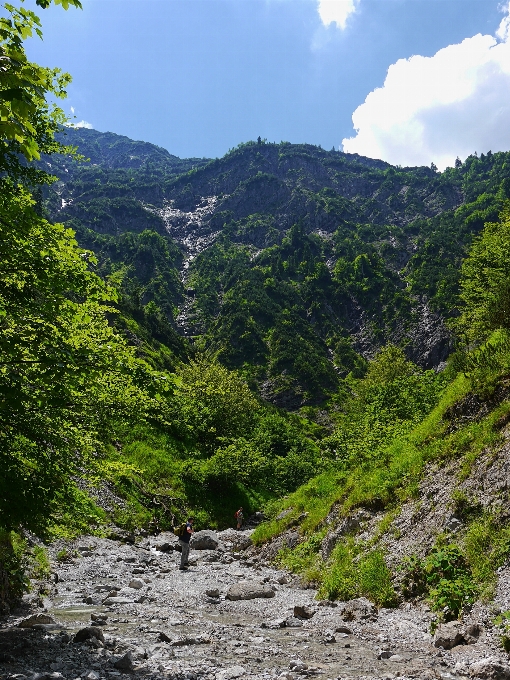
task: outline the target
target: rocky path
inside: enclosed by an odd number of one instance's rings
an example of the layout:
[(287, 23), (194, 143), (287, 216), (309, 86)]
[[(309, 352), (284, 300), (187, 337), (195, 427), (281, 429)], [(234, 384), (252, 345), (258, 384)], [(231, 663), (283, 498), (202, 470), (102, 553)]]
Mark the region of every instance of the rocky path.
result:
[(217, 550), (192, 550), (192, 567), (184, 573), (178, 569), (179, 553), (173, 550), (174, 536), (162, 536), (133, 545), (93, 537), (83, 538), (66, 548), (71, 559), (66, 562), (55, 560), (61, 546), (53, 547), (53, 585), (47, 597), (26, 596), (22, 609), (0, 622), (0, 680), (72, 680), (80, 678), (86, 680), (144, 678), (151, 680), (232, 680), (236, 678), (296, 680), (314, 675), (325, 679), (418, 678), (510, 678), (510, 671), (495, 653), (494, 640), (485, 632), (472, 639), (475, 644), (459, 645), (448, 651), (436, 647), (429, 632), (431, 616), (428, 610), (406, 606), (397, 610), (378, 610), (365, 600), (335, 604), (316, 601), (315, 591), (303, 588), (290, 576), (256, 560), (250, 550), (236, 552), (236, 545), (249, 543), (246, 534), (229, 531), (220, 533)]

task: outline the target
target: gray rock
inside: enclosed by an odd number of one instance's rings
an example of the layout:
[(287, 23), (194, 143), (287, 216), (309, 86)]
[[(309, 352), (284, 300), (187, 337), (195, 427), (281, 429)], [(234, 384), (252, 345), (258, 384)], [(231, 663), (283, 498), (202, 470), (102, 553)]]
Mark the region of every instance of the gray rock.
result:
[(342, 625), (335, 627), (335, 632), (338, 633), (349, 635), (352, 635), (352, 630), (349, 628), (345, 626), (340, 626)]
[(333, 631), (331, 630), (325, 630), (323, 633), (322, 640), (323, 642), (328, 644), (337, 642)]
[(445, 530), (454, 533), (461, 529), (463, 525), (462, 521), (454, 515), (452, 515), (447, 521), (444, 526)]
[(140, 589), (144, 586), (144, 582), (140, 579), (132, 579), (129, 583), (129, 587), (133, 589)]
[(288, 627), (299, 627), (303, 626), (303, 623), (301, 619), (293, 617), (288, 617), (285, 621), (285, 626)]
[(128, 598), (116, 596), (111, 596), (113, 597), (108, 597), (102, 601), (104, 605), (121, 604), (132, 604), (133, 600)]
[(304, 605), (302, 606), (297, 604), (294, 608), (294, 617), (302, 619), (311, 619), (315, 615), (316, 611), (314, 608)]
[(497, 657), (489, 657), (473, 663), (472, 663), (469, 670), (469, 677), (484, 680), (510, 680), (510, 666), (501, 662)]
[(216, 675), (217, 680), (233, 680), (237, 678), (242, 678), (246, 677), (246, 671), (244, 667), (238, 666), (232, 666), (232, 667), (219, 671)]
[(200, 635), (196, 637), (187, 636), (181, 637), (171, 641), (171, 646), (185, 646), (203, 644), (209, 644), (211, 639), (204, 635)]
[(274, 597), (275, 593), (269, 585), (250, 581), (241, 581), (231, 586), (227, 593), (226, 598), (233, 601), (238, 600), (248, 600), (258, 598), (270, 598)]
[(321, 546), (322, 559), (327, 560), (330, 556), (334, 548), (341, 538), (347, 534), (352, 533), (358, 530), (360, 526), (361, 518), (357, 515), (350, 517), (343, 520), (339, 526), (333, 531), (327, 534), (323, 540)]
[(286, 620), (282, 618), (283, 619), (275, 619), (266, 623), (266, 622), (261, 623), (261, 628), (274, 629), (284, 628), (286, 625)]
[(93, 621), (97, 621), (102, 620), (100, 621), (105, 621), (109, 618), (107, 614), (102, 614), (104, 613), (99, 614), (95, 613), (91, 613), (91, 620)]
[(479, 624), (469, 624), (463, 632), (463, 636), (466, 644), (473, 644), (477, 643), (479, 638), (483, 631), (483, 627)]
[(465, 643), (465, 640), (461, 630), (461, 625), (457, 622), (454, 621), (439, 625), (435, 632), (434, 639), (434, 647), (441, 647), (444, 649), (451, 649), (456, 646)]
[(278, 520), (284, 519), (286, 517), (292, 513), (293, 509), (294, 508), (289, 508), (285, 510), (284, 510), (278, 515), (277, 515), (275, 519)]
[(22, 620), (18, 625), (19, 627), (24, 628), (30, 628), (39, 625), (56, 624), (55, 619), (50, 616), (46, 614), (36, 614)]
[(90, 639), (94, 638), (104, 643), (104, 636), (101, 628), (89, 626), (79, 630), (74, 637), (74, 642), (79, 643), (84, 642)]
[(215, 598), (216, 599), (220, 597), (220, 592), (218, 588), (214, 588), (210, 589), (207, 589), (205, 592), (206, 595), (211, 598)]
[(218, 538), (216, 532), (209, 530), (202, 530), (194, 533), (190, 541), (190, 548), (197, 550), (216, 550), (219, 543)]
[(340, 613), (344, 621), (365, 620), (376, 620), (377, 616), (377, 609), (370, 601), (365, 598), (358, 598), (353, 600), (348, 601), (343, 608)]
[(129, 651), (120, 658), (114, 662), (114, 667), (120, 670), (125, 671), (130, 671), (134, 670), (134, 665), (132, 653)]

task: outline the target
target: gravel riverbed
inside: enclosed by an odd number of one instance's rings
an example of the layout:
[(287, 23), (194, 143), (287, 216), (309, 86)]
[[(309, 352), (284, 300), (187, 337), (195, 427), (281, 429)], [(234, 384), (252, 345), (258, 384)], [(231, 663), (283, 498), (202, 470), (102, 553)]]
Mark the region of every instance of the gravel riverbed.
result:
[[(253, 553), (234, 552), (235, 531), (218, 533), (219, 545), (217, 550), (191, 550), (192, 565), (187, 572), (178, 570), (179, 553), (171, 548), (175, 539), (169, 535), (146, 539), (137, 545), (89, 536), (66, 546), (72, 558), (67, 563), (54, 560), (61, 545), (52, 547), (52, 591), (46, 596), (28, 595), (19, 610), (0, 620), (0, 680), (109, 680), (127, 680), (136, 676), (150, 680), (233, 680), (237, 678), (296, 680), (314, 675), (326, 679), (461, 678), (510, 679), (510, 667), (484, 609), (473, 613), (481, 623), (472, 644), (459, 644), (448, 650), (437, 646), (430, 632), (431, 614), (426, 607), (404, 605), (398, 609), (377, 609), (365, 599), (344, 603), (317, 602), (315, 590), (301, 587), (297, 578), (257, 560)], [(249, 593), (261, 595), (252, 599), (228, 599)], [(245, 540), (250, 532), (240, 532)]]

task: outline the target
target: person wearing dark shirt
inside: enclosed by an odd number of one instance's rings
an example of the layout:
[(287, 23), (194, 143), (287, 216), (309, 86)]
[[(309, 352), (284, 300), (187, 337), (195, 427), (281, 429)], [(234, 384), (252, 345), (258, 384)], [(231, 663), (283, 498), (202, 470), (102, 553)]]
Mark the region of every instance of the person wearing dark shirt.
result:
[(186, 527), (184, 533), (180, 536), (179, 541), (182, 549), (180, 566), (180, 570), (186, 570), (189, 565), (190, 540), (193, 533), (193, 526), (194, 518), (188, 518), (186, 523)]

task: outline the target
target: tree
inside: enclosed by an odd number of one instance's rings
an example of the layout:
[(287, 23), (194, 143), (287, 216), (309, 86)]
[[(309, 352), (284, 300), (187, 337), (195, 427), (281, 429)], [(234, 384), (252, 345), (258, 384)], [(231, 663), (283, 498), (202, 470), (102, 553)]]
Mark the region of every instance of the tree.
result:
[(78, 248), (72, 231), (60, 225), (52, 225), (34, 212), (33, 201), (25, 190), (10, 188), (5, 181), (0, 197), (0, 520), (3, 528), (10, 529), (22, 525), (36, 531), (44, 530), (60, 498), (74, 485), (72, 477), (94, 464), (104, 443), (111, 437), (117, 421), (139, 419), (160, 404), (156, 395), (160, 381), (144, 362), (135, 358), (134, 350), (109, 326), (106, 315), (113, 312), (114, 292), (89, 268), (94, 262), (93, 254)]
[(499, 222), (486, 224), (482, 233), (474, 239), (471, 249), (462, 266), (461, 291), (460, 295), (463, 305), (461, 316), (455, 323), (455, 328), (471, 342), (484, 340), (496, 329), (510, 329), (510, 202), (507, 201), (501, 213)]
[[(56, 141), (54, 135), (67, 120), (62, 110), (48, 100), (54, 98), (65, 99), (67, 86), (71, 80), (69, 75), (56, 68), (47, 68), (28, 61), (23, 42), (34, 34), (42, 38), (41, 21), (35, 13), (20, 6), (6, 4), (2, 6), (6, 16), (0, 18), (0, 175), (9, 176), (12, 180), (33, 185), (47, 180), (49, 176), (24, 162), (40, 159), (40, 153), (72, 152), (71, 147), (67, 147)], [(70, 5), (81, 7), (79, 0), (55, 0), (55, 4), (61, 4), (66, 10)], [(36, 4), (44, 9), (51, 5), (51, 0), (36, 0)]]

